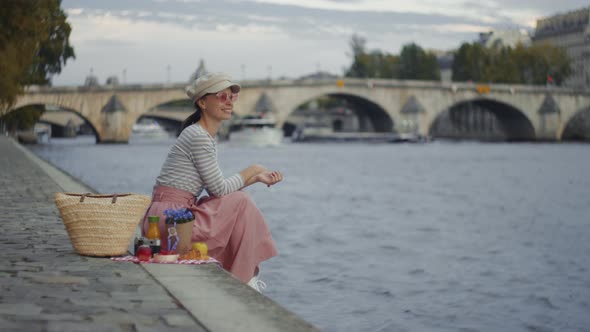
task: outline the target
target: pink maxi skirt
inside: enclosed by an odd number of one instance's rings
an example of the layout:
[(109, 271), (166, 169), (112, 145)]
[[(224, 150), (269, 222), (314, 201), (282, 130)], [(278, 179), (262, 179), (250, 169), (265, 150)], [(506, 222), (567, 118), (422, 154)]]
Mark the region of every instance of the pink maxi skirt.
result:
[(155, 215), (160, 216), (159, 228), (162, 235), (162, 248), (167, 248), (166, 230), (164, 210), (169, 209), (189, 208), (195, 216), (192, 233), (192, 242), (204, 241), (209, 249), (209, 255), (220, 261), (223, 267), (246, 284), (255, 274), (261, 262), (277, 255), (276, 246), (262, 214), (248, 194), (242, 191), (237, 191), (221, 197), (207, 197), (196, 202), (196, 198), (192, 193), (166, 186), (156, 185), (153, 190), (152, 200), (143, 222), (143, 234), (147, 233), (148, 225), (147, 216)]

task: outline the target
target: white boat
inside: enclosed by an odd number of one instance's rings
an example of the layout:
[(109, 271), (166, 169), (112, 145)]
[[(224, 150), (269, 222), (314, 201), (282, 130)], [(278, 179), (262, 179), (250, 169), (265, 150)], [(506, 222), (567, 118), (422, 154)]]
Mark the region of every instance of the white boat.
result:
[(296, 127), (291, 136), (291, 140), (295, 142), (310, 141), (325, 140), (332, 137), (334, 133), (333, 128), (327, 125), (319, 123), (317, 124), (308, 123), (304, 123)]
[(256, 115), (249, 115), (233, 122), (230, 128), (229, 141), (231, 144), (235, 144), (251, 146), (277, 146), (282, 144), (283, 137), (283, 133), (282, 129), (276, 127), (276, 121), (269, 115), (260, 114)]
[(391, 132), (362, 132), (350, 131), (348, 132), (334, 131), (333, 128), (324, 124), (313, 124), (307, 123), (297, 127), (293, 132), (291, 138), (292, 142), (371, 142), (375, 143), (396, 142), (422, 142), (422, 140), (417, 137), (405, 134), (401, 135)]
[(161, 126), (160, 126), (158, 122), (152, 119), (142, 119), (136, 123), (132, 127), (132, 134), (142, 137), (168, 137), (171, 135)]

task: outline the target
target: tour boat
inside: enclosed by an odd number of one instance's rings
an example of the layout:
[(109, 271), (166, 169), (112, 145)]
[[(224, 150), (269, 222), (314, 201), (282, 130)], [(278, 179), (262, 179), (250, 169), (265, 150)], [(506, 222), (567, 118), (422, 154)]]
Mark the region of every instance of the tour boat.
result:
[(170, 135), (157, 121), (150, 119), (142, 119), (136, 123), (132, 127), (132, 131), (133, 135), (144, 137), (169, 137)]
[(261, 113), (256, 115), (249, 115), (232, 122), (229, 135), (229, 141), (231, 144), (235, 144), (251, 146), (277, 146), (281, 144), (283, 139), (283, 133), (282, 129), (276, 127), (276, 121), (268, 114)]
[(334, 131), (332, 127), (324, 124), (314, 124), (306, 123), (299, 126), (293, 131), (291, 138), (292, 142), (360, 142), (383, 143), (420, 142), (424, 142), (428, 140), (418, 135), (412, 134), (398, 134), (391, 132), (362, 132), (350, 131), (346, 132), (338, 131)]

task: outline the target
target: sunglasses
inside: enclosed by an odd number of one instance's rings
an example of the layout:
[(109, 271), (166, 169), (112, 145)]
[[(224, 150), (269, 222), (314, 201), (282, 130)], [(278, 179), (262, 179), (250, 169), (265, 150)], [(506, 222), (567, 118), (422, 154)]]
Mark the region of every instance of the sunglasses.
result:
[(220, 102), (225, 103), (229, 100), (230, 100), (233, 102), (237, 101), (238, 97), (238, 93), (219, 92), (216, 94), (215, 95)]

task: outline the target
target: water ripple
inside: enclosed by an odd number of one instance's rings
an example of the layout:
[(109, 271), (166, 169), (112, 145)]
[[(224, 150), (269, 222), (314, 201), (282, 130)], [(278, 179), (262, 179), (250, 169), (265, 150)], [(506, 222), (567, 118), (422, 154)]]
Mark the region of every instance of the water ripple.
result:
[[(287, 144), (277, 149), (240, 148), (220, 143), (218, 153), (224, 174), (235, 174), (248, 164), (259, 163), (285, 173), (285, 182), (271, 188), (255, 185), (247, 188), (264, 214), (278, 246), (280, 255), (262, 264), (263, 277), (269, 285), (267, 296), (326, 331), (462, 331), (466, 332), (481, 331), (586, 331), (590, 325), (590, 277), (590, 228), (587, 223), (590, 210), (589, 144), (446, 144), (406, 145), (384, 144)], [(128, 192), (149, 193), (173, 140), (161, 142), (131, 142), (127, 145), (97, 145), (81, 138), (73, 140), (53, 140), (50, 145), (31, 147), (35, 152), (102, 192)]]

